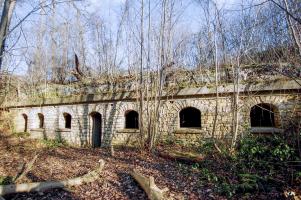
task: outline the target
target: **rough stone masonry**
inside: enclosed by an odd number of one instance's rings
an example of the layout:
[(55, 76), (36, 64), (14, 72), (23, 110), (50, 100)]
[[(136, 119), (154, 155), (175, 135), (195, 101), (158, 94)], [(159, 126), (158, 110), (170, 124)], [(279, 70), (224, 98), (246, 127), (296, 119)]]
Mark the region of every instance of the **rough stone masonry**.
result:
[[(135, 141), (139, 133), (138, 121), (139, 112), (136, 94), (133, 90), (132, 92), (93, 94), (62, 98), (44, 99), (34, 101), (25, 101), (7, 107), (14, 117), (15, 132), (29, 132), (32, 138), (58, 138), (66, 140), (69, 144), (84, 146), (107, 146), (113, 144), (124, 144)], [(280, 80), (269, 83), (243, 84), (239, 85), (239, 132), (242, 136), (247, 133), (269, 133), (273, 132), (281, 134), (290, 124), (294, 120), (300, 120), (301, 108), (300, 85), (292, 80)], [(160, 126), (159, 133), (160, 139), (170, 139), (189, 144), (193, 144), (211, 136), (214, 122), (216, 99), (216, 88), (204, 86), (203, 87), (187, 88), (163, 94), (160, 115)], [(217, 88), (219, 94), (216, 127), (216, 137), (230, 140), (232, 136), (234, 92), (232, 84), (223, 84)]]

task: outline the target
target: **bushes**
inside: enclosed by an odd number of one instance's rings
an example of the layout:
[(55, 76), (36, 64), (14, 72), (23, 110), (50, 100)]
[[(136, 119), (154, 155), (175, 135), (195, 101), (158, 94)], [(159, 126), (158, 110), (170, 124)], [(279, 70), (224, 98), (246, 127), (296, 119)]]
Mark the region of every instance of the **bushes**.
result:
[(4, 185), (11, 184), (13, 181), (13, 177), (9, 176), (0, 176), (0, 185)]
[(201, 162), (199, 167), (200, 181), (201, 185), (213, 186), (215, 191), (221, 195), (229, 197), (243, 195), (247, 193), (261, 192), (268, 193), (271, 191), (280, 191), (287, 187), (296, 187), (301, 182), (301, 174), (297, 169), (289, 165), (289, 163), (301, 163), (300, 159), (297, 155), (297, 150), (293, 148), (293, 145), (289, 144), (285, 138), (276, 135), (270, 136), (255, 136), (249, 135), (241, 140), (235, 153), (230, 155), (224, 152), (222, 154), (215, 151), (211, 142), (202, 144), (200, 148), (206, 154), (206, 158)]
[(13, 132), (14, 131), (14, 127), (12, 122), (13, 116), (11, 112), (3, 111), (1, 109), (0, 114), (0, 132), (9, 133)]
[(214, 150), (214, 141), (211, 139), (207, 139), (205, 140), (199, 141), (199, 148), (198, 150), (203, 153), (205, 154), (212, 153)]
[(262, 161), (272, 162), (287, 161), (295, 160), (297, 157), (297, 155), (293, 148), (290, 147), (286, 141), (282, 138), (276, 135), (270, 136), (254, 136), (250, 135), (241, 140), (240, 145), (239, 143), (237, 154), (238, 158), (242, 159), (248, 163), (261, 160)]
[(288, 164), (292, 161), (300, 160), (297, 155), (297, 151), (289, 144), (285, 138), (278, 135), (266, 136), (255, 136), (249, 135), (241, 140), (236, 153), (233, 160), (237, 166), (238, 178), (239, 182), (236, 189), (236, 192), (268, 191), (273, 188), (277, 188), (279, 189), (288, 185), (289, 184), (295, 184), (291, 177), (295, 177), (296, 169)]
[(48, 148), (55, 148), (63, 146), (67, 146), (67, 142), (65, 140), (59, 139), (45, 139), (41, 141), (43, 142), (42, 143)]
[(27, 132), (15, 132), (14, 131), (13, 136), (18, 137), (25, 138), (30, 136), (31, 135)]
[[(205, 188), (211, 188), (207, 191), (211, 191), (216, 194), (232, 198), (256, 198), (256, 195), (272, 196), (272, 199), (282, 198), (283, 192), (290, 188), (297, 188), (301, 183), (301, 176), (300, 169), (291, 165), (292, 163), (297, 166), (301, 164), (296, 147), (290, 137), (291, 136), (279, 135), (260, 136), (248, 135), (239, 142), (235, 152), (228, 152), (229, 145), (218, 140), (217, 145), (222, 152), (218, 151), (213, 140), (209, 139), (200, 141), (196, 150), (205, 157), (191, 165), (187, 165), (179, 164), (183, 173), (187, 173), (191, 170), (198, 173), (200, 187)], [(188, 158), (190, 156), (184, 155)], [(192, 151), (191, 147), (189, 150)]]

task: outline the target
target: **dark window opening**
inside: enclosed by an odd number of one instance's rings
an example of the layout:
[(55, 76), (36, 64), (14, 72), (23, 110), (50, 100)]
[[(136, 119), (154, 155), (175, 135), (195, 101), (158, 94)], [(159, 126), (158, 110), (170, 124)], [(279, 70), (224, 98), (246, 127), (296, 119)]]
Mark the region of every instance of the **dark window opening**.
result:
[(39, 121), (39, 128), (44, 128), (44, 115), (40, 113), (38, 113)]
[(133, 111), (130, 111), (126, 112), (125, 117), (125, 128), (132, 129), (138, 129), (139, 127), (139, 114), (135, 111), (131, 110)]
[(28, 120), (28, 116), (26, 114), (22, 114), (22, 115), (24, 119), (24, 132), (27, 132)]
[(187, 107), (189, 108), (182, 109), (180, 112), (180, 127), (200, 128), (201, 126), (201, 113), (198, 109), (191, 107)]
[(251, 108), (250, 116), (251, 120), (251, 127), (275, 127), (274, 110), (271, 104), (257, 104)]
[(64, 115), (65, 123), (65, 128), (67, 129), (71, 129), (71, 125), (72, 117), (70, 114), (66, 113), (62, 114)]

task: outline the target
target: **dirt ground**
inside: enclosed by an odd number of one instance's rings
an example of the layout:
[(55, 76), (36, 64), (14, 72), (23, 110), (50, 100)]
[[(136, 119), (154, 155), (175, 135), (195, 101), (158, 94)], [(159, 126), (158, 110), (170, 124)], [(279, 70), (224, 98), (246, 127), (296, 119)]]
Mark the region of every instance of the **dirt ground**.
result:
[[(219, 195), (215, 190), (216, 186), (214, 182), (208, 180), (210, 174), (202, 174), (202, 170), (209, 168), (215, 172), (216, 176), (220, 177), (233, 178), (231, 182), (236, 183), (237, 181), (229, 169), (232, 163), (224, 160), (224, 158), (213, 155), (205, 157), (202, 162), (206, 165), (188, 165), (178, 162), (165, 159), (154, 154), (139, 151), (133, 148), (115, 148), (115, 155), (112, 157), (109, 149), (101, 148), (94, 149), (90, 148), (79, 148), (67, 146), (53, 147), (42, 142), (14, 136), (0, 134), (0, 177), (15, 177), (24, 163), (29, 163), (37, 153), (38, 158), (29, 173), (18, 182), (23, 183), (27, 182), (48, 181), (64, 180), (81, 176), (97, 168), (100, 159), (105, 160), (105, 166), (101, 174), (101, 178), (91, 183), (71, 188), (50, 190), (38, 193), (22, 193), (5, 196), (6, 200), (12, 199), (41, 200), (58, 200), (62, 199), (70, 200), (119, 199), (132, 200), (147, 199), (146, 195), (129, 173), (132, 169), (136, 169), (141, 173), (147, 176), (154, 176), (157, 187), (162, 188), (169, 187), (168, 199), (190, 199), (194, 200), (201, 199), (228, 199)], [(283, 190), (277, 190), (276, 188), (266, 191), (260, 191), (233, 196), (229, 199), (286, 199), (283, 194)], [(297, 191), (301, 191), (298, 186), (295, 188), (288, 188), (288, 190)], [(181, 149), (187, 152), (192, 149)], [(168, 148), (165, 145), (161, 150)], [(176, 147), (172, 147), (168, 151)]]
[(105, 160), (105, 167), (102, 174), (102, 178), (94, 182), (65, 190), (52, 190), (41, 193), (18, 194), (7, 196), (4, 199), (90, 199), (147, 199), (146, 195), (129, 174), (129, 171), (134, 168), (146, 175), (150, 175), (154, 176), (156, 185), (160, 188), (168, 187), (170, 191), (169, 194), (171, 199), (212, 199), (212, 196), (205, 194), (211, 190), (199, 187), (197, 171), (184, 172), (179, 164), (175, 162), (161, 158), (151, 154), (142, 153), (134, 149), (124, 148), (115, 149), (115, 156), (111, 157), (108, 149), (101, 148), (97, 149), (85, 148), (63, 147), (47, 148), (39, 142), (21, 138), (1, 135), (0, 142), (0, 176), (15, 176), (24, 162), (29, 162), (37, 152), (39, 155), (32, 169), (22, 181), (25, 182), (60, 180), (81, 176), (96, 168), (99, 160), (101, 159)]

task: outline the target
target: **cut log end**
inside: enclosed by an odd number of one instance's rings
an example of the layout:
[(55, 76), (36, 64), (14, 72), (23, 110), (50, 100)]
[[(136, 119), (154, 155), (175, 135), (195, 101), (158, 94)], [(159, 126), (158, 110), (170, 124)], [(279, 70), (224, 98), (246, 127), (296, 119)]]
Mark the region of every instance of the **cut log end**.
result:
[(167, 194), (169, 190), (168, 188), (161, 189), (156, 186), (154, 179), (154, 177), (150, 176), (151, 177), (146, 177), (139, 173), (134, 169), (134, 170), (130, 172), (131, 175), (141, 187), (145, 192), (150, 200), (162, 200), (166, 199)]

